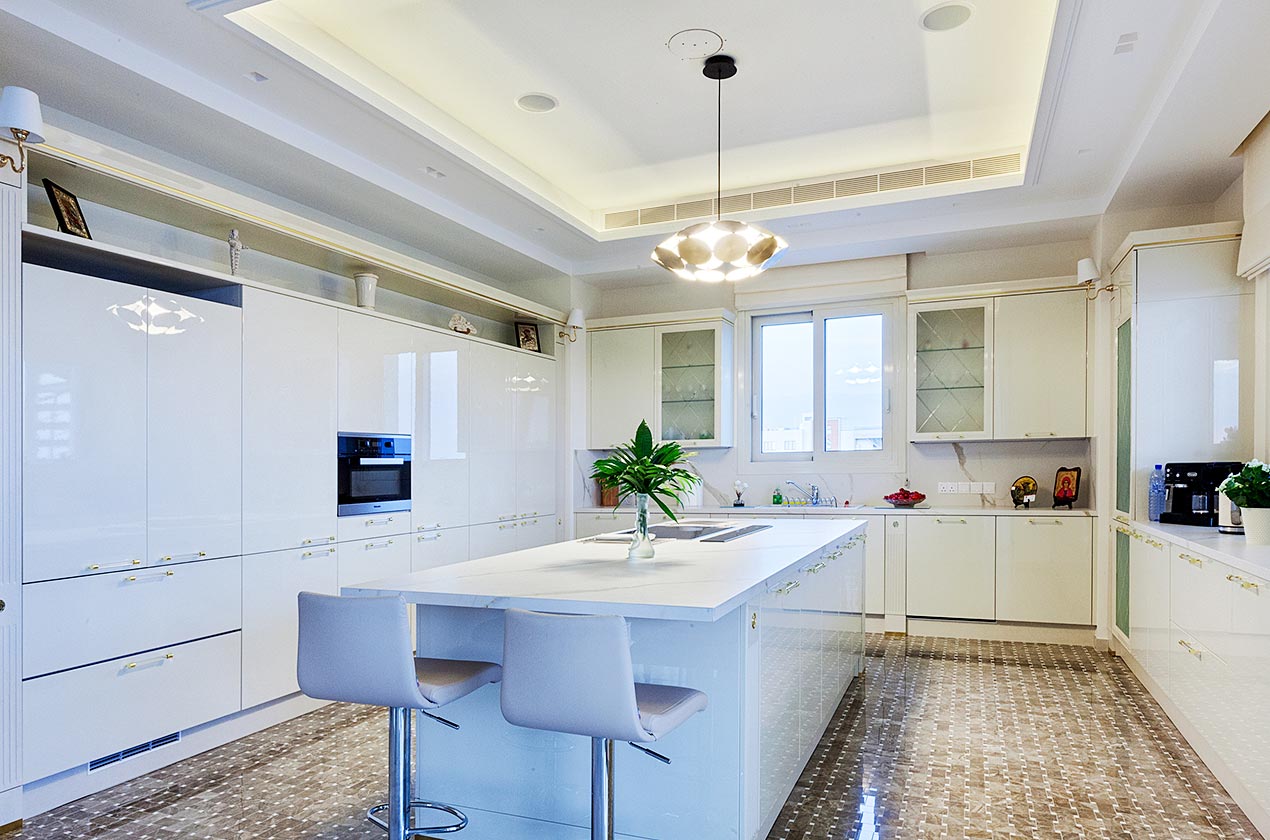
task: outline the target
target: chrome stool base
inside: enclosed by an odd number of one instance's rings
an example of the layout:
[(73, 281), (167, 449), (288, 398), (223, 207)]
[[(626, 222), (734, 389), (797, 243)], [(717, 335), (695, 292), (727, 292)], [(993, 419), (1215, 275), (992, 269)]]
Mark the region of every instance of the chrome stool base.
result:
[[(419, 827), (407, 827), (406, 836), (411, 837), (432, 833), (441, 834), (459, 831), (466, 827), (468, 823), (468, 818), (463, 812), (450, 805), (415, 800), (410, 802), (407, 807), (411, 811), (420, 808), (435, 810), (446, 813), (456, 818), (457, 823), (441, 826)], [(375, 815), (390, 809), (390, 803), (384, 803), (367, 810), (367, 820), (386, 831), (391, 830), (388, 822)]]

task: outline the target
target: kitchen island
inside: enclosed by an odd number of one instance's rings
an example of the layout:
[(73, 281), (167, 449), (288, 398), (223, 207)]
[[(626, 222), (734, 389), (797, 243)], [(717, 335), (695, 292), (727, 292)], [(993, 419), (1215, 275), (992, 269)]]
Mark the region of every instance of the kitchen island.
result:
[[(510, 607), (580, 614), (621, 614), (629, 619), (636, 680), (687, 686), (707, 692), (710, 707), (654, 746), (674, 761), (666, 766), (629, 747), (617, 751), (615, 821), (619, 836), (649, 838), (764, 838), (849, 685), (863, 669), (863, 565), (867, 523), (860, 521), (773, 520), (709, 521), (709, 526), (772, 526), (729, 542), (657, 539), (654, 560), (628, 562), (624, 543), (579, 540), (480, 559), (344, 588), (344, 595), (398, 594), (417, 607), (418, 655), (502, 661), (503, 610)], [(489, 687), (445, 708), (444, 715), (464, 727), (455, 732), (425, 720), (417, 727), (419, 797), (456, 804), (472, 818), (464, 837), (586, 838), (590, 812), (590, 739), (513, 727), (502, 719), (497, 688)]]

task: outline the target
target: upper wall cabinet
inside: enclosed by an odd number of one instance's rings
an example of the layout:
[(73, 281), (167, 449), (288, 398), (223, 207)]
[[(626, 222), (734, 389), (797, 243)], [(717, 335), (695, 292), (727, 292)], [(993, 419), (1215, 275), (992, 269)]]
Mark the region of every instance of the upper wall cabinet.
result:
[(696, 447), (732, 447), (734, 436), (734, 315), (724, 310), (667, 315), (667, 323), (647, 323), (657, 315), (634, 319), (607, 319), (587, 324), (590, 353), (588, 445), (594, 449), (606, 449), (631, 440), (641, 420), (647, 421), (658, 439)]
[(1087, 311), (1084, 290), (1005, 295), (987, 299), (918, 303), (909, 305), (909, 365), (914, 397), (910, 401), (910, 432), (912, 441), (1013, 440), (1086, 437), (1087, 433)]
[(415, 339), (417, 328), (361, 313), (342, 311), (338, 314), (339, 334), (338, 423), (340, 432), (411, 435), (413, 429), (415, 401)]
[(143, 288), (26, 264), (23, 289), (24, 443), (23, 520), (24, 580), (33, 581), (142, 565), (146, 558), (146, 364), (147, 340), (142, 313), (134, 307), (148, 295)]
[(337, 501), (335, 462), (336, 423), (337, 311), (331, 307), (253, 288), (243, 288), (243, 552), (247, 554), (316, 545), (334, 541)]

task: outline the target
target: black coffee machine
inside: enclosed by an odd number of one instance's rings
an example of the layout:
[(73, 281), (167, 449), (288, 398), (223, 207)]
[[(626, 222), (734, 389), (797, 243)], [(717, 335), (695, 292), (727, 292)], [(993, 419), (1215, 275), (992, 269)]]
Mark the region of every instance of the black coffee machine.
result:
[(1219, 525), (1219, 494), (1216, 488), (1231, 474), (1240, 470), (1243, 462), (1228, 462), (1188, 463), (1166, 463), (1165, 470), (1166, 501), (1160, 519), (1160, 523), (1213, 527)]

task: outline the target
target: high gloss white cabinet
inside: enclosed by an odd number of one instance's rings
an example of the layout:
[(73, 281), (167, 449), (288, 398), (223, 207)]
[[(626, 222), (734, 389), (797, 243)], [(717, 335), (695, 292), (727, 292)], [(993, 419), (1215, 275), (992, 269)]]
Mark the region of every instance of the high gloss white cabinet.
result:
[(517, 540), (518, 523), (513, 521), (475, 525), (469, 528), (469, 559), (476, 559), (508, 553), (518, 550), (520, 546)]
[(590, 358), (589, 391), (588, 444), (592, 449), (607, 449), (630, 440), (641, 420), (646, 420), (652, 428), (656, 423), (655, 404), (656, 383), (655, 352), (656, 330), (650, 326), (589, 332), (587, 337)]
[(995, 516), (911, 516), (907, 524), (907, 594), (907, 612), (909, 616), (990, 620), (996, 618), (995, 601)]
[(243, 552), (247, 554), (323, 544), (335, 541), (337, 490), (335, 451), (336, 436), (337, 311), (330, 307), (252, 288), (243, 288)]
[(245, 709), (297, 692), (296, 664), (298, 639), (298, 595), (302, 590), (333, 595), (338, 594), (338, 547), (323, 545), (253, 555), (242, 558), (242, 705)]
[(148, 292), (138, 287), (25, 264), (23, 287), (24, 440), (23, 513), (23, 580), (34, 581), (142, 565), (147, 559), (146, 428), (146, 365), (147, 339), (143, 309)]
[(470, 360), (471, 341), (419, 329), (416, 339), (416, 402), (411, 471), (412, 499), (411, 517), (416, 530), (448, 529), (468, 525), (470, 520), (470, 442), (474, 392), (471, 379)]
[(513, 443), (515, 454), (515, 512), (518, 517), (548, 516), (556, 511), (556, 419), (555, 384), (556, 363), (547, 359), (518, 354), (512, 356), (517, 367), (512, 382)]
[(469, 547), (468, 528), (464, 528), (418, 532), (411, 536), (411, 571), (419, 571), (469, 560)]
[(1165, 543), (1132, 530), (1130, 553), (1129, 641), (1132, 652), (1154, 678), (1164, 686), (1168, 685), (1169, 663), (1172, 647), (1170, 632), (1170, 554)]
[(152, 291), (147, 360), (147, 440), (145, 464), (147, 478), (148, 548), (152, 563), (240, 555), (242, 531), (242, 309), (226, 304)]
[(1086, 435), (1086, 390), (1087, 304), (1085, 290), (1004, 296), (995, 299), (993, 373), (993, 438), (1000, 439), (1078, 438)]
[(339, 545), (338, 562), (338, 585), (341, 589), (358, 583), (407, 574), (411, 571), (411, 538), (409, 534), (390, 537), (383, 537)]
[(411, 435), (413, 429), (415, 401), (415, 339), (417, 328), (361, 313), (340, 311), (338, 315), (339, 352), (338, 393), (338, 431), (354, 433)]
[(996, 620), (1077, 625), (1092, 625), (1092, 537), (1091, 520), (1083, 517), (1046, 516), (1040, 511), (1035, 517), (998, 517), (996, 521)]

